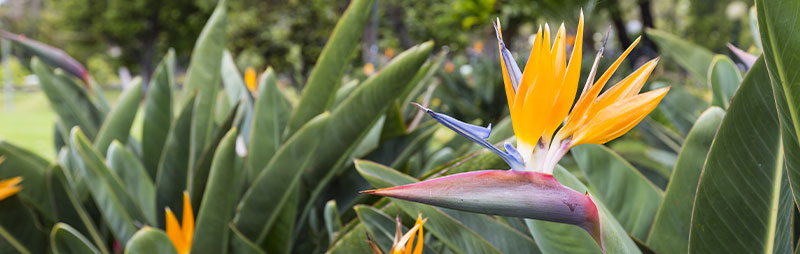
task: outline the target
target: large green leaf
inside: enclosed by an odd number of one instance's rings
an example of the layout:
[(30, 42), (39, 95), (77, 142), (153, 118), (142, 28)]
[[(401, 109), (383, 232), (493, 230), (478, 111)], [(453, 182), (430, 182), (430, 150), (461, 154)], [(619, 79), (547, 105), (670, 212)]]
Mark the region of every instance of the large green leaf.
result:
[(163, 231), (150, 227), (145, 227), (138, 231), (125, 246), (124, 253), (129, 254), (151, 254), (155, 253), (164, 254), (177, 254), (177, 251), (168, 237)]
[(94, 224), (90, 216), (76, 196), (76, 193), (70, 188), (64, 171), (58, 166), (54, 166), (48, 173), (48, 182), (52, 197), (53, 206), (57, 215), (57, 221), (72, 225), (79, 232), (83, 235), (88, 235), (94, 243), (103, 253), (107, 253), (108, 248), (103, 238)]
[(709, 68), (708, 77), (708, 83), (710, 86), (712, 94), (712, 105), (724, 108), (728, 108), (730, 101), (742, 80), (742, 77), (737, 66), (735, 64), (730, 58), (724, 55), (715, 55)]
[(664, 200), (657, 213), (647, 241), (648, 245), (659, 253), (684, 253), (688, 251), (689, 229), (693, 204), (699, 178), (706, 160), (707, 155), (725, 111), (718, 107), (711, 107), (703, 113), (688, 134), (682, 147), (665, 192)]
[(193, 165), (207, 146), (208, 140), (211, 136), (215, 117), (214, 113), (221, 77), (221, 63), (226, 40), (227, 10), (225, 0), (220, 0), (211, 16), (206, 23), (195, 44), (187, 72), (183, 97), (185, 98), (197, 92), (197, 99), (195, 111), (192, 118), (191, 142), (183, 145), (189, 144), (191, 149), (189, 164)]
[(229, 225), (229, 229), (232, 232), (230, 248), (232, 253), (237, 254), (262, 254), (267, 253), (262, 250), (254, 243), (248, 239), (238, 231), (232, 223)]
[(42, 88), (50, 103), (51, 107), (58, 116), (65, 129), (68, 130), (74, 126), (80, 126), (90, 138), (94, 138), (98, 131), (99, 126), (104, 116), (91, 101), (85, 88), (79, 86), (62, 74), (55, 74), (47, 67), (37, 59), (35, 57), (31, 62), (32, 71), (37, 75)]
[[(47, 229), (43, 229), (38, 220), (37, 213), (27, 207), (18, 196), (14, 195), (6, 198), (0, 201), (0, 250), (13, 249), (9, 253), (23, 252), (28, 251), (34, 253), (46, 253)], [(23, 188), (30, 187), (34, 185), (27, 186), (23, 180)]]
[(772, 88), (775, 96), (781, 128), (783, 149), (790, 182), (796, 202), (800, 197), (800, 78), (797, 74), (800, 58), (798, 58), (800, 35), (796, 32), (800, 27), (800, 2), (780, 0), (767, 2), (759, 0), (756, 4), (758, 27), (762, 39), (764, 56), (772, 83)]
[[(202, 203), (205, 191), (212, 166), (214, 157), (219, 146), (223, 139), (234, 126), (238, 115), (243, 110), (243, 106), (237, 102), (231, 109), (224, 121), (216, 129), (214, 134), (209, 142), (209, 146), (201, 155), (197, 164), (188, 171), (186, 188), (189, 192), (193, 209), (198, 209)], [(232, 168), (237, 168), (241, 163), (241, 159), (237, 158), (228, 166)]]
[(706, 82), (708, 70), (713, 58), (713, 53), (704, 48), (682, 39), (676, 36), (664, 31), (653, 29), (647, 29), (645, 33), (658, 45), (659, 50), (682, 66), (685, 69), (696, 79), (702, 82)]
[[(601, 250), (588, 233), (584, 230), (578, 227), (571, 225), (535, 220), (526, 220), (528, 226), (542, 253), (600, 253)], [(623, 227), (616, 221), (608, 208), (600, 201), (596, 198), (593, 198), (597, 207), (600, 214), (601, 230), (602, 239), (605, 253), (641, 253), (635, 243), (628, 235)], [(554, 176), (561, 183), (579, 192), (587, 192), (593, 197), (598, 196), (581, 183), (576, 177), (560, 166), (557, 166), (554, 172)]]
[(763, 57), (761, 57), (750, 70), (732, 101), (715, 137), (701, 174), (694, 203), (689, 236), (689, 251), (698, 253), (717, 252), (762, 253), (791, 253), (791, 233), (790, 229), (791, 200), (787, 182), (784, 176), (784, 165), (778, 118), (769, 78)]
[(258, 244), (262, 244), (266, 239), (267, 234), (281, 213), (283, 207), (292, 202), (291, 198), (300, 178), (302, 171), (308, 167), (317, 150), (316, 148), (319, 141), (319, 134), (329, 122), (329, 114), (325, 113), (320, 115), (303, 127), (280, 148), (253, 182), (240, 201), (234, 221), (237, 229), (244, 235)]
[(377, 74), (364, 81), (356, 90), (331, 113), (330, 120), (333, 124), (328, 125), (320, 139), (320, 147), (315, 155), (312, 170), (305, 178), (306, 182), (315, 183), (314, 189), (304, 208), (300, 221), (304, 220), (310, 210), (311, 205), (326, 187), (328, 182), (333, 178), (348, 160), (348, 155), (352, 152), (369, 130), (372, 125), (382, 116), (384, 109), (388, 106), (387, 102), (395, 100), (402, 90), (406, 87), (413, 76), (428, 57), (433, 46), (433, 42), (426, 42), (407, 50), (399, 55)]
[(174, 75), (175, 63), (175, 55), (174, 50), (170, 50), (156, 69), (154, 74), (147, 89), (141, 139), (143, 163), (151, 179), (155, 180), (159, 163), (169, 132), (172, 123), (173, 115), (173, 91), (175, 87)]
[(53, 228), (50, 235), (50, 244), (54, 254), (68, 254), (73, 253), (77, 254), (90, 253), (101, 253), (97, 248), (90, 243), (88, 239), (87, 239), (75, 229), (64, 223), (57, 223)]
[(143, 94), (142, 89), (142, 80), (137, 78), (133, 81), (131, 85), (121, 96), (117, 105), (105, 119), (94, 141), (94, 145), (95, 149), (101, 152), (106, 152), (112, 141), (117, 140), (126, 145), (130, 134), (130, 130), (139, 107), (140, 101)]
[(346, 233), (338, 240), (331, 244), (331, 245), (326, 252), (326, 254), (339, 254), (362, 253), (371, 253), (370, 247), (367, 243), (367, 239), (366, 237), (368, 233), (364, 224), (358, 223), (355, 227)]
[(646, 178), (635, 168), (616, 153), (602, 145), (587, 144), (574, 147), (571, 152), (589, 183), (588, 185), (598, 194), (594, 200), (600, 200), (623, 227), (633, 236), (641, 240), (646, 240), (654, 217), (663, 198), (663, 192)]
[(49, 200), (50, 196), (46, 189), (46, 176), (49, 163), (44, 159), (32, 152), (11, 144), (4, 141), (0, 141), (0, 157), (5, 157), (5, 159), (0, 165), (0, 179), (5, 179), (19, 176), (23, 177), (23, 186), (41, 186), (41, 188), (24, 188), (17, 194), (20, 198), (40, 212), (46, 218), (51, 220), (55, 218)]
[(350, 59), (360, 43), (366, 22), (372, 11), (373, 0), (355, 0), (350, 3), (347, 10), (343, 13), (321, 53), (313, 69), (303, 90), (299, 101), (288, 121), (286, 138), (290, 136), (308, 121), (322, 112), (332, 103), (344, 71), (349, 65)]
[[(442, 209), (423, 204), (395, 199), (390, 200), (409, 216), (414, 217), (421, 213), (424, 217), (428, 217), (428, 221), (425, 225), (430, 232), (456, 253), (529, 253), (536, 250), (536, 246), (530, 237), (486, 215), (458, 211), (447, 209)], [(368, 161), (356, 161), (356, 168), (363, 177), (375, 188), (383, 188), (414, 183), (418, 180), (390, 168)]]
[(127, 190), (143, 212), (148, 224), (152, 225), (156, 225), (155, 188), (153, 183), (145, 169), (134, 153), (122, 144), (116, 141), (113, 141), (108, 151), (106, 164), (120, 179), (124, 183)]
[[(682, 86), (672, 86), (669, 92), (664, 98), (657, 109), (663, 113), (670, 121), (670, 122), (682, 135), (686, 135), (702, 112), (709, 107), (708, 101), (689, 91), (694, 87)], [(653, 89), (656, 89), (669, 86), (664, 82), (654, 82), (650, 84)]]
[(195, 95), (187, 98), (179, 114), (172, 125), (159, 164), (159, 168), (156, 175), (156, 201), (157, 223), (164, 223), (164, 208), (169, 207), (179, 214), (181, 214), (182, 208), (181, 201), (182, 193), (186, 187), (190, 149), (187, 145), (190, 141), (190, 135), (191, 123), (195, 102)]
[(226, 50), (225, 49), (221, 61), (221, 77), (225, 94), (229, 103), (229, 106), (233, 106), (242, 99), (249, 99), (250, 97), (248, 93), (246, 85), (242, 77), (230, 51)]
[(234, 207), (239, 194), (239, 186), (241, 174), (241, 170), (231, 166), (236, 159), (236, 147), (237, 129), (233, 128), (224, 137), (215, 153), (207, 185), (199, 211), (191, 248), (191, 253), (223, 253), (227, 250), (229, 233), (228, 224), (231, 219)]
[(248, 150), (253, 154), (246, 158), (247, 164), (247, 179), (250, 181), (254, 180), (257, 175), (264, 168), (281, 145), (281, 136), (288, 120), (289, 108), (288, 103), (278, 90), (276, 77), (272, 68), (268, 68), (262, 75), (258, 87), (258, 96), (254, 106), (252, 127), (250, 135), (251, 138)]
[(131, 197), (124, 186), (122, 180), (107, 167), (103, 158), (90, 144), (86, 137), (78, 127), (74, 127), (71, 132), (71, 148), (80, 159), (80, 164), (79, 171), (87, 184), (89, 192), (102, 215), (104, 220), (111, 230), (117, 240), (124, 244), (130, 239), (136, 231), (135, 221), (145, 221), (140, 208)]

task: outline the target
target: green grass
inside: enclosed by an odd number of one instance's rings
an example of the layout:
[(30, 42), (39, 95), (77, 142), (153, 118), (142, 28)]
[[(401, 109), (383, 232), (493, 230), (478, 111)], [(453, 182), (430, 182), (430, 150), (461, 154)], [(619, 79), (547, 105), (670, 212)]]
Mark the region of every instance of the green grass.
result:
[[(14, 93), (13, 100), (13, 109), (10, 110), (5, 107), (5, 94), (0, 93), (0, 139), (32, 151), (51, 161), (56, 157), (56, 152), (54, 146), (54, 124), (56, 116), (43, 92), (21, 92), (19, 91)], [(105, 93), (112, 104), (119, 95), (119, 91), (110, 91)]]

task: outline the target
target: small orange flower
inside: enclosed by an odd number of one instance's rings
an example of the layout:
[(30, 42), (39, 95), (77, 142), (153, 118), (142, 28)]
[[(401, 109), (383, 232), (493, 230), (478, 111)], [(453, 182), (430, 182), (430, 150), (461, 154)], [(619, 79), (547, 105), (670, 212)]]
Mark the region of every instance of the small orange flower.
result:
[(449, 61), (445, 64), (444, 68), (447, 73), (451, 73), (454, 72), (455, 68), (455, 66), (453, 62), (451, 61)]
[(374, 74), (375, 70), (374, 64), (368, 63), (363, 66), (363, 70), (362, 70), (364, 74), (369, 76), (370, 75)]
[(170, 208), (166, 208), (166, 233), (179, 254), (188, 254), (191, 248), (194, 229), (194, 217), (188, 192), (183, 192), (183, 210), (182, 227), (178, 222), (176, 217)]
[(257, 83), (256, 85), (257, 76), (256, 71), (251, 67), (250, 67), (246, 69), (245, 73), (245, 77), (244, 77), (247, 88), (252, 94), (255, 94), (257, 89)]
[(389, 47), (384, 50), (384, 54), (387, 58), (391, 58), (394, 57), (396, 52), (395, 51), (393, 48)]
[[(0, 201), (19, 192), (23, 188), (19, 184), (24, 179), (20, 176), (0, 181)], [(0, 164), (2, 164), (5, 159), (5, 156), (0, 156)]]
[[(427, 218), (423, 219), (419, 214), (414, 226), (405, 234), (401, 236), (402, 225), (398, 223), (396, 234), (392, 248), (390, 251), (390, 254), (418, 254), (422, 253), (424, 242), (423, 228), (423, 224), (427, 221)], [(414, 240), (413, 240), (416, 235), (416, 245), (414, 245)]]
[(473, 51), (477, 54), (478, 54), (482, 53), (483, 47), (484, 49), (484, 44), (480, 41), (476, 41), (472, 46)]

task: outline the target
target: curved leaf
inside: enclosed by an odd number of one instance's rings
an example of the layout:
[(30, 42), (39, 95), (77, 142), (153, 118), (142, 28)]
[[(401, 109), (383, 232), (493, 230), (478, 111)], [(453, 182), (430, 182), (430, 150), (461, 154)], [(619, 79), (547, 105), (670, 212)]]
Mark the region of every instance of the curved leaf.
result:
[(784, 176), (784, 165), (778, 120), (768, 74), (763, 57), (751, 68), (735, 96), (720, 126), (710, 150), (700, 177), (693, 209), (689, 239), (689, 252), (703, 253), (708, 252), (778, 253), (791, 252), (791, 234), (790, 227), (791, 199), (786, 199), (789, 195)]
[(659, 253), (683, 253), (688, 251), (689, 230), (694, 199), (697, 188), (697, 184), (712, 142), (724, 115), (725, 111), (718, 107), (711, 107), (702, 114), (687, 136), (680, 152), (675, 166), (666, 189), (664, 199), (657, 213), (647, 241), (648, 245)]
[(758, 26), (763, 44), (763, 53), (772, 83), (772, 88), (775, 96), (781, 128), (786, 166), (795, 201), (800, 197), (800, 77), (796, 74), (800, 63), (797, 53), (800, 48), (797, 44), (800, 39), (800, 34), (796, 33), (800, 25), (800, 2), (780, 0), (767, 2), (759, 0), (756, 3)]
[(50, 235), (50, 244), (54, 254), (83, 253), (101, 253), (97, 248), (90, 243), (88, 239), (87, 239), (76, 230), (68, 225), (63, 223), (57, 223), (53, 228)]
[(45, 188), (25, 188), (24, 186), (46, 186), (46, 176), (49, 162), (32, 152), (11, 144), (4, 141), (0, 141), (0, 155), (6, 158), (0, 165), (0, 179), (5, 179), (13, 177), (23, 176), (23, 188), (17, 195), (21, 199), (32, 206), (46, 218), (52, 220), (55, 218), (50, 202), (50, 196)]
[(174, 75), (175, 61), (175, 51), (171, 48), (162, 61), (156, 69), (152, 79), (147, 89), (141, 139), (143, 163), (151, 179), (155, 180), (161, 155), (167, 140), (173, 117), (173, 90), (175, 87)]
[(268, 68), (262, 75), (258, 88), (258, 96), (255, 102), (253, 114), (253, 119), (250, 136), (250, 142), (248, 150), (253, 155), (246, 157), (247, 167), (247, 176), (248, 181), (254, 180), (258, 174), (264, 168), (281, 145), (281, 136), (288, 120), (289, 106), (287, 102), (278, 89), (277, 84), (277, 80), (272, 68)]
[(313, 69), (303, 90), (299, 101), (288, 121), (286, 139), (290, 136), (308, 121), (324, 111), (333, 101), (342, 76), (354, 52), (358, 47), (368, 18), (372, 12), (373, 0), (357, 0), (351, 2), (347, 9), (342, 15), (321, 53)]
[(147, 224), (156, 225), (155, 188), (153, 183), (148, 174), (134, 153), (122, 144), (115, 140), (111, 145), (108, 151), (106, 164), (120, 179), (124, 183), (126, 188), (134, 200), (142, 210), (147, 220)]
[(232, 223), (229, 225), (229, 229), (233, 233), (231, 236), (231, 252), (235, 254), (265, 254), (265, 252), (259, 248), (256, 244), (252, 242), (239, 232)]
[(124, 253), (129, 254), (150, 254), (154, 253), (165, 254), (177, 254), (177, 251), (168, 237), (163, 231), (150, 227), (145, 227), (135, 233), (130, 240), (125, 246)]
[(48, 173), (48, 182), (50, 190), (52, 194), (52, 200), (57, 216), (58, 221), (75, 226), (77, 231), (83, 235), (88, 234), (94, 243), (103, 253), (107, 253), (108, 248), (91, 218), (76, 196), (76, 194), (69, 186), (64, 172), (60, 166), (54, 166)]
[(142, 95), (142, 80), (137, 78), (132, 83), (130, 87), (120, 96), (119, 101), (115, 108), (109, 114), (105, 119), (97, 135), (94, 140), (94, 147), (97, 151), (106, 152), (109, 146), (113, 140), (117, 140), (126, 145), (130, 134), (130, 130), (139, 107), (140, 102)]
[(309, 165), (317, 150), (316, 148), (319, 141), (319, 134), (326, 126), (329, 121), (329, 114), (321, 114), (302, 128), (279, 149), (264, 169), (253, 182), (238, 204), (236, 217), (234, 219), (235, 226), (245, 236), (259, 244), (264, 242), (268, 233), (284, 206), (291, 202), (292, 191), (299, 182), (302, 171)]
[(728, 108), (731, 99), (738, 88), (742, 80), (742, 77), (737, 66), (735, 64), (731, 59), (724, 55), (715, 55), (709, 68), (708, 77), (708, 84), (710, 85), (712, 94), (712, 105), (720, 107), (724, 109)]
[(594, 191), (599, 194), (595, 198), (600, 200), (623, 227), (633, 236), (642, 240), (646, 239), (654, 218), (663, 198), (664, 193), (646, 178), (634, 167), (617, 154), (604, 146), (592, 144), (584, 144), (571, 149), (571, 153)]
[(182, 214), (182, 207), (181, 202), (182, 193), (186, 187), (190, 149), (187, 145), (190, 141), (190, 137), (191, 121), (194, 110), (195, 96), (187, 98), (179, 114), (172, 125), (159, 164), (159, 168), (156, 175), (156, 205), (157, 223), (164, 223), (164, 207), (170, 207), (178, 214)]
[(228, 224), (231, 219), (236, 199), (239, 193), (237, 184), (240, 182), (241, 170), (230, 166), (233, 165), (237, 155), (235, 150), (237, 134), (237, 129), (233, 127), (225, 136), (222, 140), (214, 156), (205, 194), (198, 213), (191, 249), (191, 253), (224, 253), (228, 246)]
[(47, 97), (51, 107), (58, 116), (65, 129), (68, 130), (74, 126), (80, 126), (86, 133), (88, 137), (93, 139), (97, 133), (100, 124), (104, 116), (91, 101), (85, 88), (77, 85), (62, 74), (55, 74), (47, 67), (36, 58), (31, 61), (31, 68), (38, 78), (42, 89)]
[(193, 166), (198, 158), (207, 146), (208, 140), (212, 134), (214, 119), (215, 106), (221, 78), (221, 63), (226, 40), (227, 10), (225, 0), (220, 0), (211, 16), (206, 23), (197, 40), (193, 50), (189, 66), (187, 71), (184, 92), (184, 98), (196, 93), (197, 97), (195, 107), (195, 112), (192, 117), (191, 140), (190, 145), (191, 154), (189, 166)]

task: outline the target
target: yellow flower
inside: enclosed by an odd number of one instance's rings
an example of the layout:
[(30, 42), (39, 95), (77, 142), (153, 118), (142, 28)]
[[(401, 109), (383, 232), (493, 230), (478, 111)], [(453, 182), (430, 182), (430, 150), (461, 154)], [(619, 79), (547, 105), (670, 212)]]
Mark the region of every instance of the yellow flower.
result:
[(179, 254), (184, 254), (189, 253), (192, 243), (194, 228), (194, 218), (188, 192), (183, 192), (183, 210), (182, 227), (178, 222), (174, 214), (170, 208), (166, 208), (166, 233)]
[[(509, 51), (505, 48), (499, 23), (495, 24), (500, 48), (503, 78), (514, 131), (517, 139), (517, 147), (525, 165), (526, 170), (550, 173), (560, 158), (571, 148), (580, 144), (602, 144), (623, 135), (648, 115), (658, 104), (669, 89), (669, 87), (638, 94), (660, 58), (653, 59), (600, 95), (603, 88), (624, 59), (638, 42), (638, 37), (595, 83), (594, 78), (598, 60), (602, 53), (601, 49), (579, 99), (570, 112), (578, 86), (582, 54), (583, 28), (583, 14), (581, 13), (573, 50), (568, 64), (566, 60), (566, 34), (563, 22), (557, 31), (554, 43), (551, 47), (550, 29), (547, 24), (537, 32), (533, 47), (523, 72), (520, 72)], [(555, 130), (559, 130), (554, 137)]]
[[(0, 201), (19, 192), (23, 188), (18, 184), (22, 182), (23, 178), (19, 176), (15, 177), (0, 181)], [(0, 165), (5, 160), (5, 156), (0, 156)]]
[(477, 54), (478, 54), (482, 53), (484, 46), (482, 42), (480, 41), (476, 41), (472, 46), (472, 50)]
[(251, 67), (250, 67), (246, 69), (245, 73), (245, 77), (244, 77), (246, 85), (248, 89), (251, 93), (255, 95), (257, 87), (256, 81), (257, 79), (256, 71)]
[(387, 48), (384, 50), (384, 54), (387, 58), (391, 58), (395, 56), (395, 51), (394, 49), (390, 47), (391, 48)]
[(375, 70), (374, 64), (368, 63), (364, 65), (362, 70), (364, 74), (369, 76), (370, 75), (374, 74)]
[[(423, 219), (419, 214), (414, 226), (405, 234), (401, 236), (401, 231), (402, 225), (398, 223), (397, 230), (393, 245), (390, 251), (390, 254), (418, 254), (422, 253), (424, 241), (423, 229), (423, 225), (427, 220), (427, 218)], [(413, 238), (418, 234), (416, 240), (416, 244), (415, 246)]]

